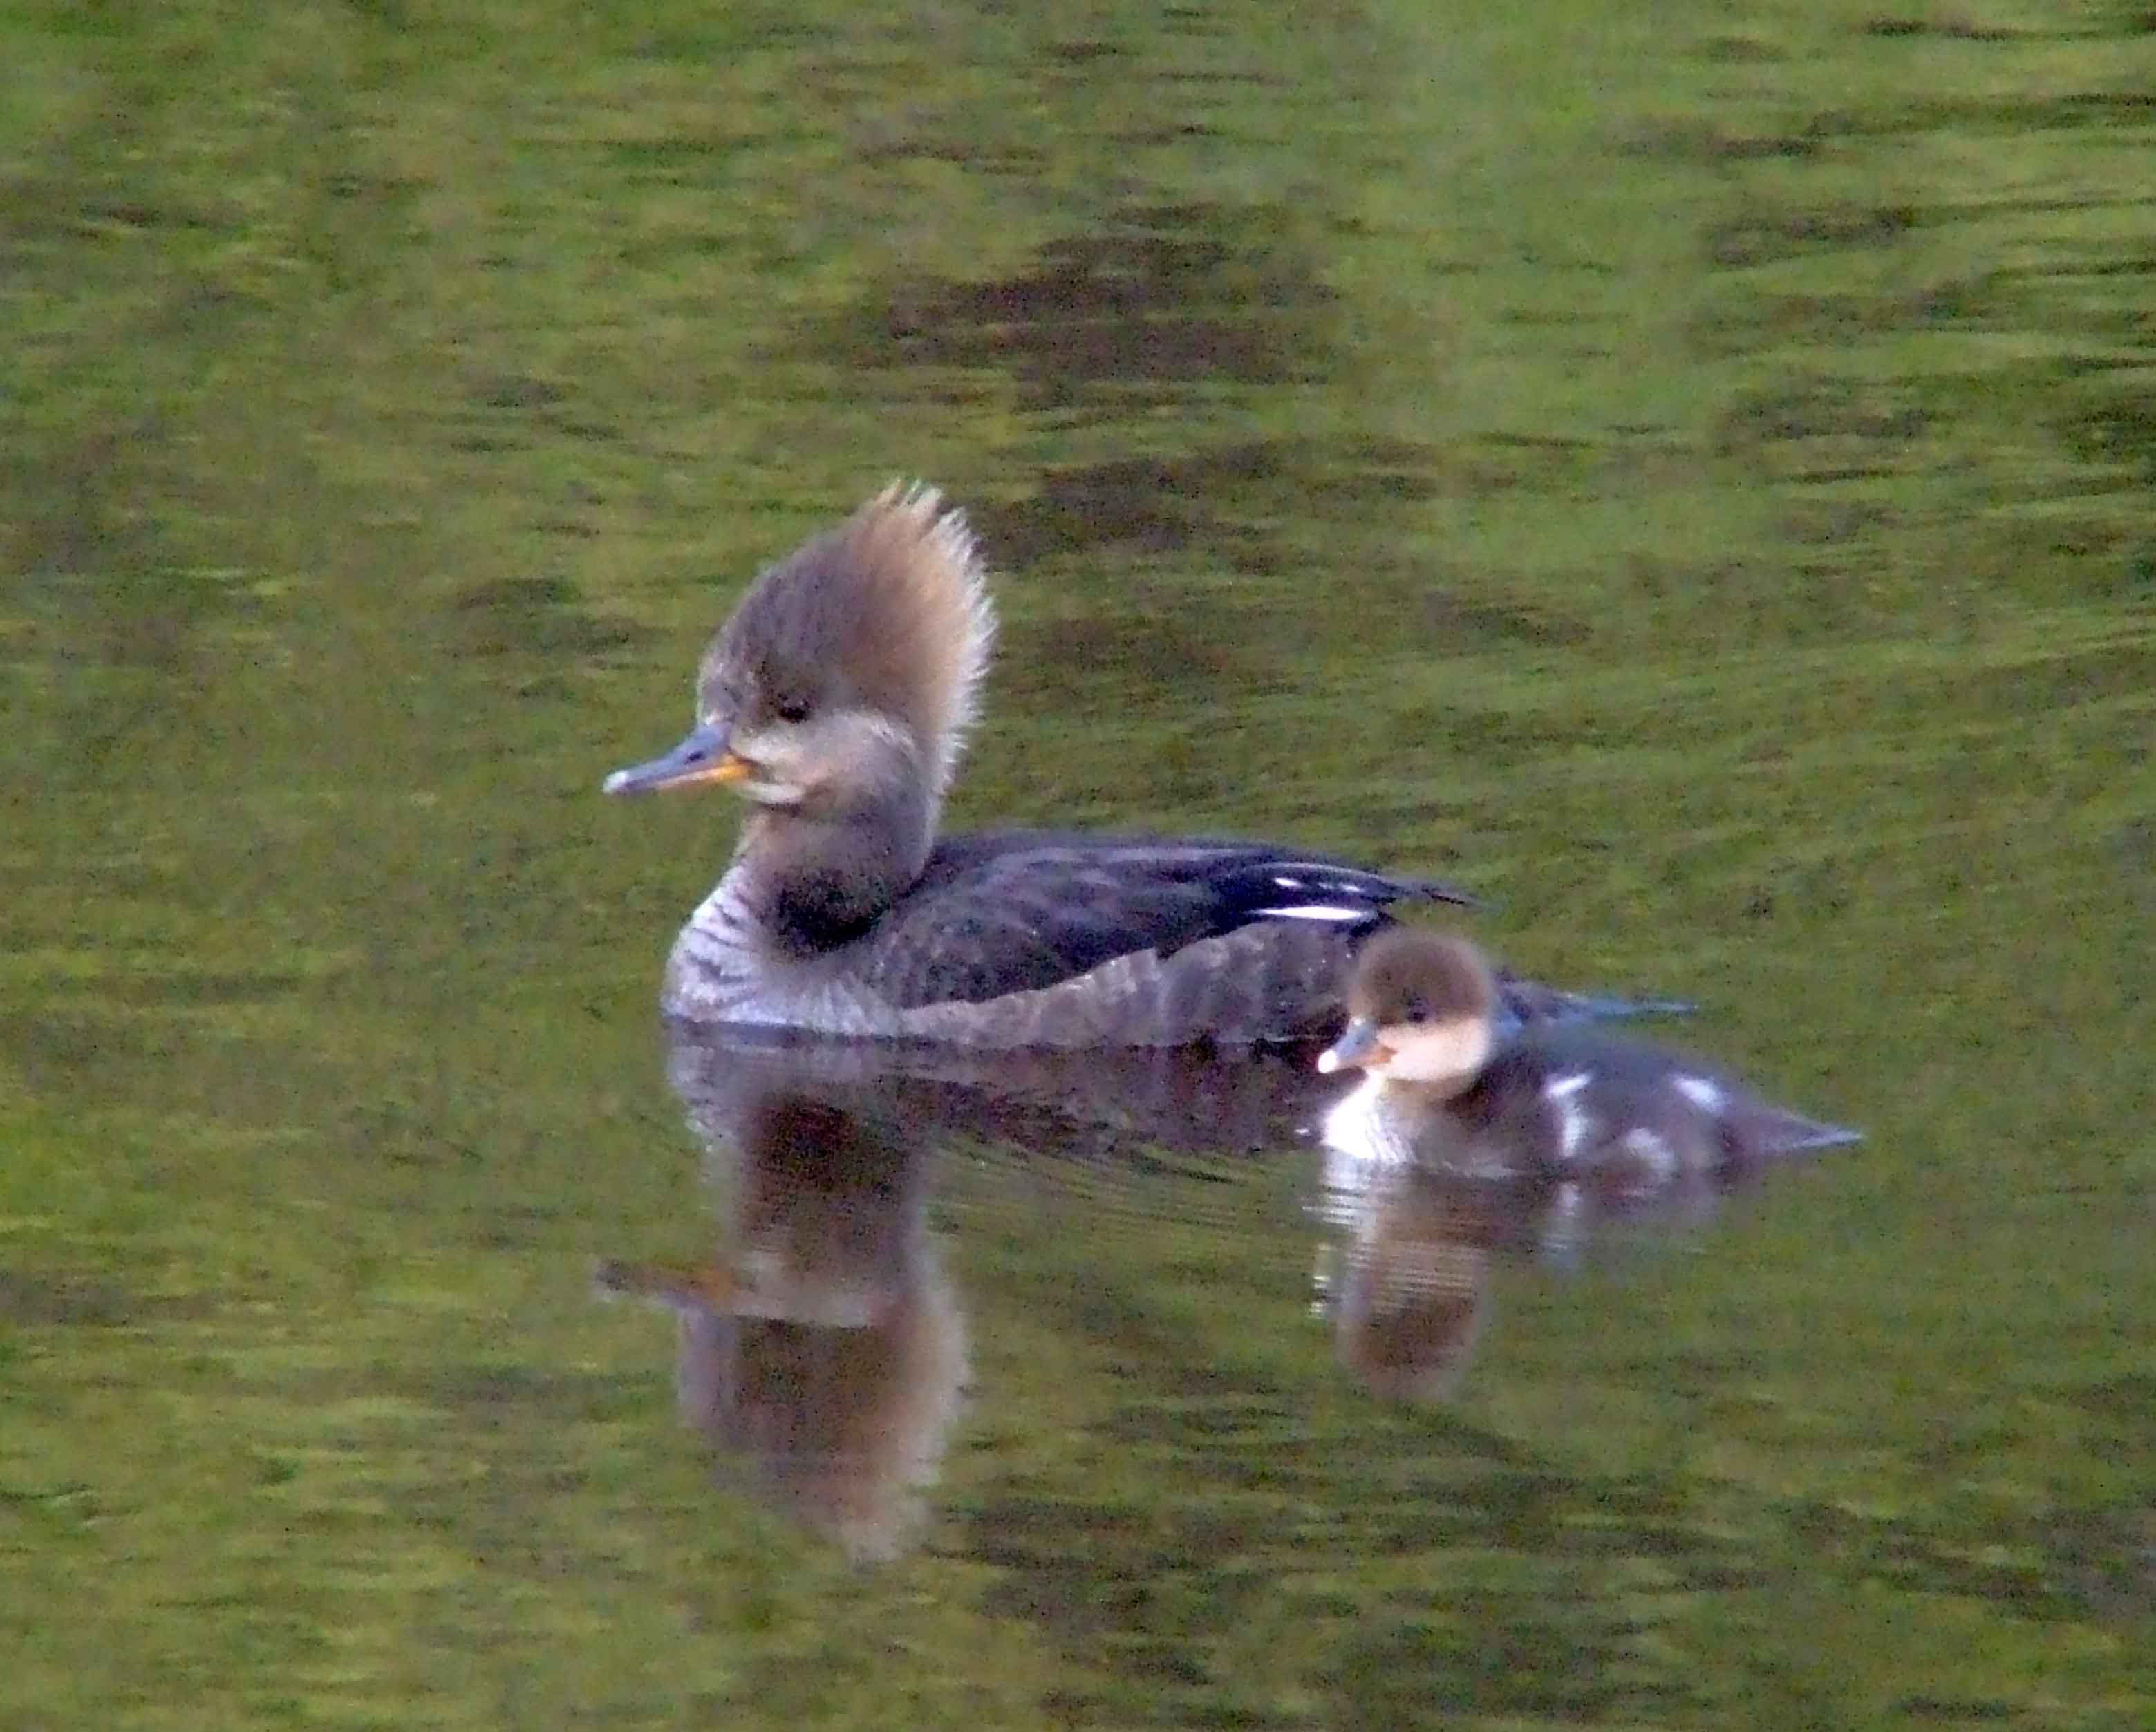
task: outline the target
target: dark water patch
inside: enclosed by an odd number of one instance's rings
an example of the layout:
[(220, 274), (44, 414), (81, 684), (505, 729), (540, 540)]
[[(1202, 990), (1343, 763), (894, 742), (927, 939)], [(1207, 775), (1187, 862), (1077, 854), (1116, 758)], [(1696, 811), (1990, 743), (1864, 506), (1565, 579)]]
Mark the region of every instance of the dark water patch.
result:
[(528, 375), (511, 373), (490, 375), (472, 381), (470, 393), (485, 407), (501, 410), (535, 410), (554, 407), (567, 400), (568, 393), (566, 388), (550, 381)]
[(184, 231), (203, 233), (234, 233), (244, 227), (236, 213), (197, 205), (161, 203), (135, 198), (93, 197), (83, 200), (62, 218), (85, 236), (112, 238), (121, 234)]
[(17, 1064), (26, 1086), (34, 1094), (48, 1089), (59, 1093), (80, 1085), (81, 1075), (118, 1053), (132, 1051), (132, 1033), (123, 1019), (44, 1006), (34, 1012), (22, 1010), (0, 1015), (0, 1041)]
[(2102, 397), (2091, 407), (2080, 409), (2060, 423), (2060, 431), (2068, 447), (2086, 463), (2125, 466), (2143, 480), (2156, 479), (2156, 401), (2146, 388), (2135, 388)]
[(1041, 490), (1028, 500), (1009, 505), (985, 505), (974, 513), (979, 527), (1002, 563), (1021, 566), (1053, 552), (1071, 551), (1121, 542), (1137, 551), (1170, 551), (1186, 545), (1191, 536), (1191, 515), (1207, 508), (1178, 474), (1197, 467), (1161, 459), (1134, 459), (1048, 475)]
[(1691, 325), (1687, 337), (1701, 354), (1720, 356), (1743, 354), (1788, 343), (1830, 345), (1907, 331), (1940, 330), (2022, 330), (2028, 323), (2028, 309), (1997, 273), (1982, 278), (1953, 280), (1890, 294), (1763, 295), (1720, 300)]
[(2023, 1710), (2013, 1704), (1997, 1699), (1952, 1697), (1933, 1694), (1902, 1696), (1889, 1704), (1892, 1712), (1915, 1720), (1958, 1724), (2007, 1722), (2023, 1718)]
[(464, 395), (472, 408), (447, 418), (452, 430), (446, 438), (452, 448), (479, 455), (536, 449), (549, 435), (607, 445), (624, 443), (629, 436), (622, 425), (575, 411), (570, 388), (542, 377), (515, 372), (485, 373), (468, 381)]
[(1128, 128), (1116, 135), (1118, 142), (1132, 148), (1158, 147), (1220, 137), (1219, 129), (1196, 121), (1185, 121), (1168, 125)]
[[(2143, 515), (2136, 510), (2133, 497), (2146, 484), (2131, 475), (2073, 475), (2072, 496), (2086, 502), (2087, 510), (2076, 513), (2066, 500), (2040, 520), (1998, 523), (1989, 537), (1986, 581), (2045, 602), (2134, 599), (2156, 583), (2156, 543), (2150, 542)], [(2124, 495), (2122, 509), (2104, 511), (2106, 495)]]
[(1705, 235), (1705, 251), (1712, 264), (1726, 268), (1748, 268), (1830, 249), (1887, 246), (1898, 241), (1917, 226), (1918, 218), (1913, 206), (1850, 204), (1765, 214), (1748, 213), (1709, 228)]
[(485, 1427), (641, 1420), (649, 1415), (650, 1385), (642, 1375), (572, 1369), (508, 1361), (482, 1361), (403, 1368), (386, 1386), (386, 1391), (418, 1402), (456, 1407)]
[[(1119, 619), (1098, 616), (1005, 628), (1006, 658), (1013, 668), (1020, 668), (1029, 707), (1040, 713), (1087, 714), (1110, 695), (1146, 690), (1230, 689), (1260, 674), (1267, 658), (1264, 646), (1223, 630), (1217, 613), (1201, 617), (1175, 614), (1135, 616)], [(1164, 740), (1159, 748), (1165, 757), (1173, 746)]]
[(2145, 699), (2156, 682), (2156, 633), (2148, 641), (1956, 673), (1950, 684), (1960, 700), (1974, 703), (1979, 713), (1994, 716), (2032, 716), (2056, 715), (2078, 705)]
[(1684, 1581), (1743, 1567), (1750, 1560), (1738, 1543), (1686, 1524), (1681, 1494), (1655, 1481), (1572, 1478), (1522, 1462), (1389, 1500), (1357, 1513), (1349, 1542), (1357, 1551), (1391, 1556), (1449, 1551), (1509, 1553), (1573, 1567), (1592, 1560), (1652, 1558), (1676, 1565)]
[(826, 27), (812, 15), (794, 13), (785, 8), (757, 8), (706, 13), (696, 8), (678, 14), (662, 13), (650, 19), (625, 49), (630, 58), (642, 62), (684, 62), (698, 80), (708, 77), (711, 67), (723, 64), (752, 49), (768, 52), (791, 44), (814, 48), (826, 41)]
[(1429, 582), (1426, 575), (1419, 585), (1405, 617), (1436, 647), (1462, 653), (1512, 644), (1525, 644), (1544, 648), (1582, 643), (1592, 637), (1591, 628), (1583, 622), (1543, 608), (1466, 600), (1450, 590)]
[(1817, 138), (1801, 133), (1753, 132), (1734, 130), (1706, 118), (1683, 117), (1640, 122), (1621, 136), (1620, 148), (1625, 154), (1655, 161), (1711, 166), (1769, 160), (1804, 160), (1817, 156), (1823, 147)]
[(1893, 386), (1825, 376), (1797, 377), (1770, 387), (1743, 394), (1722, 414), (1717, 444), (1724, 455), (1748, 456), (1792, 479), (1822, 480), (1895, 472), (1906, 463), (1907, 448), (1928, 433), (1933, 418), (1932, 412), (1912, 400), (1912, 392)]
[(455, 653), (476, 658), (521, 654), (560, 659), (599, 659), (646, 642), (654, 634), (624, 620), (593, 612), (582, 606), (580, 592), (567, 580), (552, 576), (500, 578), (468, 588), (451, 604), (458, 625)]
[(319, 976), (295, 971), (181, 968), (165, 970), (131, 969), (112, 976), (110, 983), (117, 994), (135, 1005), (178, 1007), (270, 1002), (319, 983)]
[(1150, 1442), (1202, 1451), (1228, 1443), (1237, 1454), (1255, 1440), (1276, 1441), (1283, 1433), (1293, 1436), (1300, 1423), (1296, 1412), (1278, 1400), (1256, 1401), (1239, 1394), (1208, 1401), (1154, 1401), (1123, 1406), (1101, 1424), (1105, 1433), (1123, 1442)]
[(2138, 91), (2089, 91), (2041, 98), (1936, 98), (1873, 110), (1837, 109), (1821, 111), (1808, 124), (1808, 132), (1824, 140), (1874, 139), (1969, 131), (2028, 135), (2051, 131), (2079, 131), (2095, 126), (2130, 126), (2145, 124), (2156, 115), (2156, 95)]
[(1087, 66), (1105, 60), (1125, 58), (1128, 51), (1119, 44), (1098, 39), (1074, 39), (1049, 44), (1045, 51), (1050, 59), (1070, 66)]
[[(2091, 1509), (2069, 1509), (2049, 1513), (2032, 1524), (2032, 1535), (2066, 1591), (2091, 1615), (2108, 1621), (2156, 1622), (2156, 1504), (2144, 1502)], [(2145, 1423), (2148, 1410), (2144, 1408), (2137, 1417)]]
[(534, 441), (519, 437), (487, 433), (462, 433), (449, 435), (444, 442), (449, 448), (462, 454), (479, 456), (512, 455), (537, 449)]
[(1885, 38), (1902, 38), (1927, 36), (1947, 39), (1986, 43), (2046, 39), (2046, 33), (1982, 25), (1966, 17), (1944, 15), (1934, 17), (1881, 16), (1862, 22), (1858, 28), (1862, 34)]
[(184, 1314), (167, 1299), (151, 1300), (105, 1277), (0, 1268), (0, 1319), (14, 1326), (84, 1325), (103, 1328), (121, 1327)]
[(2128, 356), (2087, 354), (2061, 356), (2055, 364), (2056, 370), (2062, 377), (2071, 380), (2148, 371), (2149, 364), (2146, 357), (2138, 355)]
[(146, 459), (158, 450), (164, 433), (160, 422), (146, 416), (75, 425), (68, 438), (48, 448), (18, 444), (8, 453), (4, 478), (10, 498), (19, 505), (8, 525), (12, 569), (39, 572), (80, 572), (151, 563), (157, 533), (148, 508), (152, 489)]
[(1050, 242), (1036, 251), (1030, 269), (993, 282), (902, 281), (886, 285), (870, 302), (803, 332), (808, 347), (844, 366), (875, 369), (921, 366), (996, 369), (1016, 378), (1034, 405), (1067, 402), (1088, 390), (1106, 387), (1163, 394), (1201, 380), (1256, 384), (1304, 382), (1321, 376), (1334, 348), (1329, 314), (1335, 298), (1294, 243), (1295, 216), (1286, 206), (1192, 204), (1126, 208), (1093, 231)]
[(1218, 69), (1168, 69), (1158, 75), (1162, 83), (1171, 85), (1179, 84), (1202, 86), (1241, 87), (1262, 90), (1277, 90), (1289, 88), (1289, 79), (1258, 70)]
[(1656, 1678), (1650, 1653), (1654, 1627), (1590, 1601), (1542, 1591), (1507, 1592), (1477, 1588), (1417, 1614), (1371, 1622), (1317, 1677), (1354, 1724), (1409, 1726), (1457, 1724), (1465, 1715), (1518, 1716), (1580, 1722), (1663, 1720), (1702, 1706), (1697, 1690), (1675, 1678)]
[(2081, 1387), (2070, 1392), (2068, 1398), (2084, 1411), (2102, 1417), (2141, 1423), (2156, 1414), (2156, 1374), (2128, 1374)]
[[(2096, 1511), (1953, 1528), (1944, 1513), (1914, 1519), (1861, 1514), (1846, 1509), (1811, 1503), (1785, 1509), (1791, 1532), (1825, 1557), (1835, 1576), (1851, 1581), (1871, 1581), (1914, 1594), (1955, 1596), (1982, 1601), (2007, 1617), (2041, 1623), (2074, 1623), (2084, 1619), (2093, 1603), (2125, 1606), (2137, 1617), (2156, 1609), (2156, 1530), (2146, 1509), (2127, 1509), (2123, 1526), (2117, 1513)], [(2118, 1549), (2119, 1540), (2138, 1535), (2140, 1545)]]
[(1900, 514), (1892, 506), (1869, 501), (1799, 500), (1779, 510), (1773, 523), (1774, 531), (1779, 539), (1801, 544), (1837, 545), (1862, 541), (1889, 532), (1901, 522)]
[(1701, 38), (1695, 50), (1700, 58), (1717, 64), (1763, 64), (1784, 61), (1789, 58), (1787, 49), (1757, 38), (1735, 34), (1715, 34)]
[(1173, 552), (1220, 533), (1226, 503), (1241, 489), (1278, 481), (1291, 463), (1291, 448), (1278, 442), (1253, 441), (1173, 457), (1143, 457), (1049, 470), (1031, 497), (1009, 503), (988, 502), (973, 514), (985, 543), (999, 565), (1021, 568), (1050, 555), (1090, 552), (1114, 545), (1142, 554)]
[[(972, 514), (993, 561), (1017, 571), (1045, 560), (1091, 556), (1108, 548), (1126, 555), (1170, 556), (1203, 551), (1249, 577), (1275, 578), (1296, 572), (1307, 556), (1279, 541), (1275, 525), (1331, 521), (1342, 526), (1342, 556), (1353, 559), (1359, 593), (1387, 568), (1385, 555), (1365, 548), (1373, 514), (1439, 498), (1474, 499), (1621, 476), (1634, 453), (1584, 440), (1493, 433), (1446, 446), (1381, 438), (1245, 441), (1181, 454), (1132, 458), (1045, 471), (1035, 492), (1019, 500), (985, 502)], [(1440, 603), (1437, 623), (1466, 623), (1536, 641), (1547, 641), (1553, 625), (1527, 609), (1477, 608)], [(1424, 595), (1432, 580), (1427, 569), (1394, 566), (1409, 580), (1399, 587)]]
[(662, 138), (595, 141), (593, 148), (621, 170), (623, 182), (629, 185), (673, 185), (715, 178), (715, 169), (727, 159), (750, 149), (753, 141), (730, 133), (717, 136), (677, 134)]
[(1277, 570), (1277, 561), (1258, 551), (1272, 544), (1250, 526), (1249, 518), (1274, 516), (1291, 504), (1304, 514), (1360, 519), (1367, 509), (1427, 500), (1449, 489), (1444, 451), (1412, 442), (1363, 438), (1337, 441), (1255, 440), (1219, 445), (1183, 454), (1133, 458), (1047, 470), (1033, 495), (1013, 502), (985, 504), (974, 513), (977, 525), (999, 563), (1020, 567), (1053, 554), (1087, 552), (1114, 545), (1136, 552), (1164, 553), (1209, 544), (1252, 572)]
[[(1046, 160), (1042, 151), (1014, 143), (992, 146), (962, 133), (936, 134), (878, 118), (858, 120), (849, 131), (855, 156), (866, 166), (879, 167), (911, 160), (941, 162), (975, 172), (989, 172), (1017, 177), (1038, 169)], [(721, 248), (732, 243), (723, 238), (716, 243)]]

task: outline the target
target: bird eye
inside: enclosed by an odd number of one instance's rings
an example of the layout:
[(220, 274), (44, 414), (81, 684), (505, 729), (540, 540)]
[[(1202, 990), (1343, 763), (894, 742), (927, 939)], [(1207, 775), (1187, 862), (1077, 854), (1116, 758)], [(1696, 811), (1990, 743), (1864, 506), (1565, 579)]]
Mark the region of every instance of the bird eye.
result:
[(1404, 1008), (1406, 1019), (1411, 1022), (1419, 1022), (1429, 1020), (1431, 1012), (1424, 997), (1419, 992), (1411, 992), (1407, 995)]
[(807, 720), (811, 707), (805, 699), (796, 697), (783, 697), (774, 701), (773, 712), (779, 720), (788, 724), (798, 724)]

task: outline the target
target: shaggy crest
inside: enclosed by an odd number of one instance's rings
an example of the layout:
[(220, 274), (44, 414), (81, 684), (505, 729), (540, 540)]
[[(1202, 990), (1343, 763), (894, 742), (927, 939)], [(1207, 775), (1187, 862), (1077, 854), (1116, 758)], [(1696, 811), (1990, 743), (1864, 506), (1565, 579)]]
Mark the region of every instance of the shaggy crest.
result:
[(865, 708), (902, 722), (921, 744), (938, 798), (946, 792), (977, 709), (996, 623), (975, 539), (963, 514), (931, 485), (893, 483), (839, 527), (812, 540), (761, 573), (706, 655), (700, 674), (700, 710), (707, 721), (747, 719), (798, 702)]

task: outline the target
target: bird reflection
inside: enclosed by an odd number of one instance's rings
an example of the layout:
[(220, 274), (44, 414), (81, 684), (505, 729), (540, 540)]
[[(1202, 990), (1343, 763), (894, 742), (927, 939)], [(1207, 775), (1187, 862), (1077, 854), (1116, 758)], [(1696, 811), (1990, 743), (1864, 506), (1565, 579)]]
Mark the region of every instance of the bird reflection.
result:
[(1658, 1176), (1599, 1172), (1578, 1179), (1463, 1174), (1427, 1165), (1357, 1161), (1328, 1148), (1310, 1213), (1324, 1233), (1315, 1259), (1313, 1310), (1332, 1322), (1337, 1360), (1365, 1390), (1379, 1398), (1427, 1404), (1454, 1396), (1486, 1323), (1491, 1282), (1502, 1263), (1533, 1263), (1563, 1275), (1578, 1271), (1594, 1253), (1613, 1255), (1647, 1247), (1658, 1227), (1707, 1222), (1729, 1192), (1758, 1176), (1753, 1167)]
[(858, 1561), (890, 1557), (903, 1548), (921, 1520), (924, 1489), (934, 1481), (960, 1406), (967, 1363), (965, 1327), (956, 1290), (945, 1272), (925, 1217), (933, 1145), (870, 1099), (832, 1099), (791, 1084), (783, 1067), (744, 1065), (723, 1140), (711, 1143), (730, 1228), (721, 1257), (691, 1268), (613, 1262), (598, 1272), (602, 1291), (648, 1299), (670, 1307), (678, 1319), (677, 1392), (681, 1416), (745, 1467), (772, 1499)]
[[(706, 1149), (719, 1226), (714, 1256), (698, 1264), (609, 1262), (598, 1273), (601, 1291), (663, 1304), (676, 1316), (679, 1411), (751, 1489), (860, 1562), (892, 1557), (917, 1540), (968, 1390), (968, 1317), (929, 1212), (939, 1177), (970, 1197), (984, 1159), (1071, 1183), (1072, 1213), (1126, 1177), (1160, 1177), (1162, 1155), (1219, 1157), (1204, 1171), (1211, 1185), (1131, 1186), (1149, 1209), (1190, 1210), (1188, 1221), (1091, 1213), (1091, 1231), (1188, 1227), (1270, 1161), (1310, 1161), (1312, 1138), (1357, 1079), (1317, 1071), (1315, 1048), (1255, 1052), (1192, 1049), (999, 1053), (679, 1023), (669, 1024), (669, 1077)], [(1342, 1367), (1373, 1396), (1429, 1402), (1453, 1394), (1481, 1334), (1494, 1272), (1507, 1260), (1575, 1268), (1620, 1221), (1706, 1218), (1742, 1172), (1682, 1171), (1494, 1178), (1326, 1149), (1304, 1225), (1318, 1228), (1317, 1295)], [(1250, 1254), (1276, 1258), (1284, 1294), (1310, 1252), (1289, 1218)]]

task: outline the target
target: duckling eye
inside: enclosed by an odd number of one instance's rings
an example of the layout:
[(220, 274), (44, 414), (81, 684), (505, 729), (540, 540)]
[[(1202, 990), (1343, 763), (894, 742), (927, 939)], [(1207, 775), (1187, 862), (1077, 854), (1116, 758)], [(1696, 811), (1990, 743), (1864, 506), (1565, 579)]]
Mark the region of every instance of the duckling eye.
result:
[(809, 714), (810, 705), (805, 699), (796, 697), (783, 697), (775, 700), (773, 706), (774, 714), (780, 720), (788, 724), (798, 724), (806, 720)]
[(1411, 992), (1406, 995), (1404, 1008), (1406, 1021), (1412, 1022), (1420, 1022), (1430, 1019), (1431, 1013), (1428, 1002), (1419, 992)]

